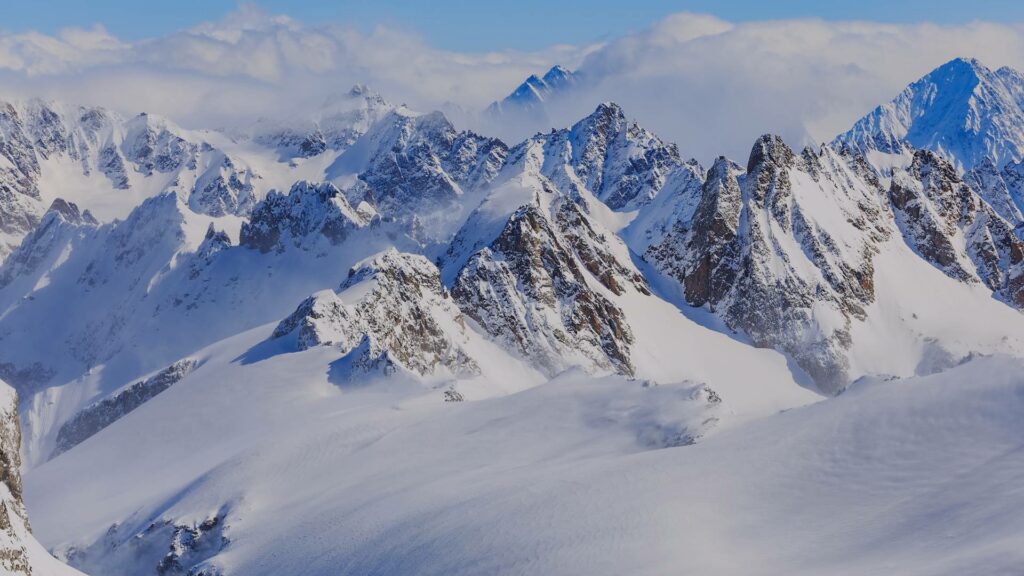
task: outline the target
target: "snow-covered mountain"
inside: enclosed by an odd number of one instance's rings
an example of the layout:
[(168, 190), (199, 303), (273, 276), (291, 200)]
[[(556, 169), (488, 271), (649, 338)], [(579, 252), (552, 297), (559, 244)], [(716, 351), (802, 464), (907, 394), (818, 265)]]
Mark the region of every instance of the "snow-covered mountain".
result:
[(365, 85), (358, 84), (346, 93), (335, 95), (327, 99), (317, 113), (311, 117), (281, 119), (277, 118), (261, 118), (245, 135), (260, 144), (274, 149), (284, 159), (308, 158), (317, 156), (327, 151), (344, 151), (386, 114), (397, 108)]
[(6, 103), (0, 106), (0, 129), (2, 133), (4, 166), (0, 171), (0, 229), (3, 233), (0, 254), (6, 254), (37, 224), (49, 203), (58, 197), (80, 202), (103, 218), (122, 217), (138, 201), (164, 191), (176, 191), (196, 212), (217, 216), (249, 214), (261, 188), (261, 174), (249, 163), (219, 147), (220, 136), (216, 134), (184, 130), (165, 119), (143, 113), (127, 120), (108, 110), (68, 106), (38, 100), (22, 103)]
[(508, 115), (514, 117), (520, 117), (532, 115), (546, 119), (545, 103), (550, 99), (560, 97), (579, 85), (582, 80), (580, 74), (572, 71), (560, 65), (555, 65), (542, 76), (531, 75), (505, 98), (500, 101), (493, 102), (487, 109), (487, 114), (494, 116)]
[[(0, 263), (0, 376), (20, 393), (26, 497), (39, 538), (61, 559), (90, 574), (475, 573), (666, 572), (744, 573), (738, 559), (706, 549), (712, 542), (739, 542), (765, 556), (756, 572), (832, 572), (836, 566), (904, 571), (917, 558), (876, 555), (878, 534), (903, 534), (885, 549), (935, 544), (938, 533), (902, 528), (881, 513), (895, 505), (913, 518), (933, 518), (939, 490), (978, 490), (951, 468), (958, 458), (1010, 479), (1018, 468), (1020, 367), (1024, 352), (1024, 176), (1016, 146), (1022, 86), (1012, 71), (991, 72), (975, 61), (957, 60), (930, 74), (830, 144), (795, 151), (778, 136), (764, 135), (741, 162), (721, 157), (707, 169), (608, 102), (569, 128), (548, 130), (514, 144), (458, 128), (443, 115), (396, 107), (363, 86), (332, 100), (313, 118), (264, 120), (242, 134), (186, 130), (147, 114), (124, 120), (112, 113), (33, 102), (6, 108), (0, 214), (16, 247)], [(1022, 534), (1022, 501), (999, 487), (979, 516), (946, 523), (957, 535), (984, 520), (1000, 536)], [(1018, 546), (963, 536), (955, 546), (963, 563), (1000, 568), (1021, 560)], [(562, 68), (527, 82), (515, 102), (525, 110), (579, 80)], [(723, 516), (707, 495), (741, 501), (755, 516)], [(771, 521), (802, 537), (787, 544), (751, 525)], [(792, 516), (802, 493), (815, 504)], [(879, 468), (878, 458), (899, 462), (896, 473)], [(871, 513), (852, 515), (852, 501)]]
[(915, 149), (927, 149), (943, 155), (959, 170), (969, 170), (987, 159), (999, 167), (1024, 160), (1024, 76), (1007, 66), (993, 71), (975, 59), (957, 58), (941, 66), (907, 87), (891, 102), (881, 105), (856, 123), (849, 131), (837, 137), (834, 145), (845, 145), (875, 161), (877, 155), (903, 155)]

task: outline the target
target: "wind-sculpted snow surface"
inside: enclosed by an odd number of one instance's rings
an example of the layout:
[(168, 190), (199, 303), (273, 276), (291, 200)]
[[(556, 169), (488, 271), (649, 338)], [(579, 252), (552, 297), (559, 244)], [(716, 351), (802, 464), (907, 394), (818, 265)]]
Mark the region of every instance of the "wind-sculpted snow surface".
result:
[[(248, 362), (244, 353), (272, 333), (274, 326), (267, 326), (196, 353), (207, 361), (179, 382), (85, 442), (35, 470), (28, 483), (43, 494), (59, 474), (73, 474), (79, 467), (110, 466), (122, 480), (104, 483), (94, 474), (77, 486), (95, 495), (94, 504), (75, 505), (75, 514), (50, 525), (60, 503), (29, 500), (59, 556), (89, 572), (112, 575), (152, 573), (172, 555), (183, 573), (246, 574), (279, 573), (303, 557), (310, 574), (366, 572), (368, 547), (409, 518), (446, 510), (452, 499), (490, 499), (478, 490), (493, 494), (576, 465), (667, 449), (687, 450), (714, 436), (723, 427), (775, 408), (750, 406), (747, 396), (734, 405), (713, 383), (690, 379), (659, 383), (616, 376), (597, 378), (572, 370), (550, 383), (510, 395), (498, 382), (523, 385), (523, 375), (499, 367), (497, 354), (478, 357), (488, 379), (464, 390), (469, 400), (497, 395), (489, 401), (445, 402), (441, 390), (416, 385), (336, 386), (327, 367), (337, 361), (338, 348), (323, 345)], [(377, 498), (386, 491), (400, 498), (392, 512), (374, 511), (366, 517), (358, 509)], [(785, 398), (783, 382), (764, 369), (765, 381), (740, 387), (767, 388)], [(793, 406), (815, 400), (811, 394), (788, 398), (781, 406)], [(153, 450), (172, 429), (177, 439), (160, 451)], [(281, 537), (292, 543), (287, 552), (269, 544)], [(115, 499), (104, 495), (118, 487), (134, 486)], [(187, 532), (196, 550), (177, 544)], [(58, 497), (66, 503), (77, 499), (73, 489)], [(757, 353), (737, 348), (740, 355), (756, 362)], [(384, 258), (410, 259), (397, 253)]]
[[(752, 420), (737, 420), (731, 395), (693, 381), (657, 385), (615, 377), (595, 378), (574, 372), (526, 391), (483, 402), (445, 403), (438, 392), (380, 388), (338, 390), (322, 368), (337, 352), (321, 346), (240, 366), (233, 358), (269, 333), (271, 326), (200, 354), (210, 359), (187, 378), (89, 441), (32, 472), (25, 481), (36, 524), (60, 556), (98, 574), (150, 574), (172, 551), (183, 570), (220, 574), (277, 574), (301, 567), (308, 574), (406, 573), (445, 574), (507, 573), (664, 573), (679, 570), (722, 574), (829, 573), (843, 568), (870, 573), (884, 566), (901, 572), (954, 573), (968, 566), (998, 569), (1019, 563), (1022, 502), (1009, 481), (1019, 472), (1021, 362), (1004, 358), (978, 359), (943, 374), (922, 379), (862, 381), (838, 398)], [(178, 535), (195, 530), (197, 540), (224, 544), (182, 554)], [(748, 393), (765, 384), (752, 379), (743, 385)], [(58, 491), (68, 476), (79, 479), (70, 489)]]

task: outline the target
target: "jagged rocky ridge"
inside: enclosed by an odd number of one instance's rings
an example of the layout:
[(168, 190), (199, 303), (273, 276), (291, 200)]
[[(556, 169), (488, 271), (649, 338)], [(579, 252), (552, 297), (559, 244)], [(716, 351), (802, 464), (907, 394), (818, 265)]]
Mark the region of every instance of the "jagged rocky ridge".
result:
[[(585, 364), (630, 374), (634, 369), (629, 357), (629, 346), (634, 339), (622, 310), (598, 290), (592, 289), (568, 241), (536, 206), (525, 206), (514, 213), (501, 233), (490, 245), (474, 254), (459, 273), (452, 292), (465, 312), (491, 335), (535, 362), (550, 375), (570, 365), (577, 354), (583, 355)], [(610, 289), (619, 290), (614, 269), (605, 267), (603, 276)], [(578, 210), (567, 204), (566, 212)]]
[(189, 374), (197, 363), (194, 359), (184, 359), (173, 364), (149, 378), (135, 383), (103, 399), (89, 405), (64, 423), (58, 431), (53, 457), (84, 441), (170, 387)]
[[(618, 298), (628, 294), (650, 295), (645, 278), (635, 269), (621, 240), (593, 217), (592, 210), (608, 210), (582, 182), (579, 172), (618, 191), (618, 185), (631, 178), (606, 159), (626, 160), (608, 151), (623, 145), (617, 138), (626, 125), (618, 121), (622, 112), (615, 105), (602, 105), (594, 114), (571, 129), (535, 136), (511, 150), (501, 173), (495, 178), (488, 196), (468, 219), (446, 251), (442, 267), (462, 310), (493, 337), (551, 374), (577, 364), (596, 371), (635, 372), (629, 350), (634, 338)], [(617, 175), (603, 181), (602, 171)]]
[[(442, 282), (470, 324), (550, 375), (579, 364), (595, 372), (635, 373), (633, 331), (624, 298), (652, 296), (647, 281), (632, 260), (639, 256), (677, 282), (686, 303), (710, 310), (757, 345), (785, 351), (827, 392), (838, 392), (856, 375), (848, 361), (855, 327), (867, 319), (875, 299), (874, 257), (881, 246), (895, 238), (905, 242), (955, 281), (983, 284), (1010, 305), (1019, 305), (1019, 182), (1016, 163), (981, 163), (965, 175), (944, 175), (937, 156), (882, 171), (844, 144), (794, 152), (775, 136), (759, 139), (745, 167), (721, 158), (707, 172), (695, 161), (682, 161), (677, 149), (627, 119), (620, 107), (606, 103), (572, 127), (537, 135), (510, 149), (499, 141), (456, 130), (442, 115), (391, 110), (352, 142), (328, 171), (357, 176), (355, 185), (297, 182), (287, 194), (274, 192), (253, 205), (235, 243), (219, 222), (197, 221), (197, 209), (176, 193), (149, 199), (124, 221), (102, 225), (68, 203), (59, 203), (0, 269), (0, 295), (10, 312), (0, 323), (0, 338), (13, 345), (0, 355), (0, 367), (28, 392), (110, 362), (120, 362), (118, 386), (188, 354), (196, 346), (286, 315), (302, 297), (332, 284), (351, 265), (389, 245), (438, 257)], [(38, 320), (37, 311), (55, 302), (45, 286), (77, 286), (73, 317), (53, 324), (56, 338), (16, 346), (15, 328)], [(167, 152), (147, 153), (146, 139), (127, 156), (155, 173), (190, 155), (188, 140), (157, 145)], [(309, 302), (309, 311), (341, 308), (325, 293)], [(198, 317), (211, 326), (198, 340), (184, 335)], [(70, 359), (79, 365), (57, 377), (54, 365)], [(142, 343), (139, 337), (160, 332), (160, 338)], [(932, 225), (920, 218), (937, 213)]]
[[(21, 434), (17, 393), (0, 379), (0, 573), (13, 576), (29, 576), (42, 573), (55, 576), (59, 574), (76, 575), (77, 571), (67, 567), (54, 568), (57, 562), (47, 557), (44, 548), (35, 541), (23, 499), (21, 471)], [(39, 571), (45, 561), (47, 569)]]
[(30, 527), (26, 510), (22, 501), (22, 489), (20, 469), (21, 465), (20, 449), (21, 445), (21, 436), (16, 393), (6, 384), (0, 381), (0, 393), (4, 404), (0, 408), (0, 568), (5, 574), (28, 575), (32, 574), (32, 567), (25, 540), (30, 535)]
[(910, 244), (925, 258), (951, 277), (963, 281), (982, 281), (998, 296), (1017, 308), (1024, 308), (1024, 244), (1014, 233), (1013, 227), (997, 213), (995, 209), (959, 178), (952, 164), (928, 151), (917, 151), (909, 170), (894, 176), (889, 193), (898, 224)]
[(264, 252), (272, 250), (283, 251), (288, 243), (298, 247), (312, 235), (319, 234), (335, 245), (344, 242), (350, 234), (374, 221), (376, 213), (366, 202), (360, 203), (358, 209), (353, 209), (339, 189), (331, 183), (314, 184), (305, 181), (294, 184), (286, 195), (273, 190), (260, 202), (248, 221), (243, 223), (240, 234), (240, 244)]
[(359, 180), (345, 192), (350, 203), (357, 206), (367, 202), (385, 218), (401, 222), (409, 231), (411, 236), (425, 240), (445, 240), (477, 198), (473, 193), (486, 187), (500, 169), (507, 153), (507, 147), (500, 140), (483, 137), (471, 132), (459, 132), (443, 114), (436, 112), (423, 115), (414, 115), (403, 109), (390, 112), (328, 170), (328, 177), (355, 170)]
[(114, 190), (126, 190), (140, 186), (176, 191), (198, 212), (218, 216), (227, 214), (246, 215), (256, 200), (255, 183), (260, 177), (249, 165), (210, 144), (202, 135), (186, 131), (161, 118), (143, 113), (127, 120), (103, 108), (70, 107), (34, 99), (24, 103), (3, 103), (0, 107), (0, 154), (5, 160), (0, 176), (0, 256), (12, 249), (23, 235), (35, 227), (45, 209), (40, 183), (46, 161), (60, 161), (76, 164), (83, 178), (99, 173)]
[[(696, 306), (707, 306), (724, 318), (728, 325), (749, 335), (756, 345), (778, 348), (793, 356), (824, 391), (837, 392), (847, 383), (845, 350), (850, 346), (850, 322), (865, 319), (865, 307), (874, 300), (872, 256), (890, 232), (879, 224), (884, 209), (877, 203), (877, 189), (853, 170), (846, 160), (827, 147), (817, 152), (808, 149), (798, 156), (777, 136), (763, 136), (754, 146), (746, 170), (721, 157), (708, 172), (690, 220), (679, 220), (662, 240), (648, 247), (643, 256), (682, 284), (686, 300)], [(682, 193), (695, 194), (693, 187), (684, 187)]]
[[(345, 379), (371, 374), (390, 374), (400, 369), (421, 377), (433, 376), (442, 371), (454, 376), (479, 374), (479, 366), (464, 349), (466, 330), (462, 315), (441, 283), (438, 269), (425, 257), (389, 250), (355, 266), (338, 292), (330, 290), (320, 292), (308, 298), (275, 328), (272, 338), (292, 338), (297, 351), (317, 346), (332, 346), (339, 350), (342, 359), (336, 364)], [(354, 302), (346, 302), (354, 294)]]
[[(42, 222), (0, 269), (0, 349), (0, 374), (44, 374), (37, 384), (18, 384), (30, 394), (57, 376), (72, 389), (94, 367), (136, 378), (205, 344), (282, 317), (266, 346), (336, 354), (331, 375), (341, 380), (400, 372), (418, 379), (449, 382), (478, 375), (481, 363), (469, 344), (482, 333), (551, 376), (578, 365), (591, 372), (637, 373), (636, 330), (629, 315), (634, 302), (656, 297), (634, 258), (641, 258), (675, 282), (687, 304), (707, 309), (758, 346), (775, 348), (792, 356), (825, 393), (838, 393), (857, 375), (849, 359), (857, 326), (870, 320), (877, 294), (875, 260), (888, 243), (903, 243), (954, 282), (985, 286), (1009, 305), (1021, 307), (1019, 164), (983, 160), (964, 175), (939, 154), (904, 148), (909, 163), (881, 169), (847, 145), (793, 150), (775, 135), (758, 139), (745, 166), (720, 157), (708, 171), (631, 122), (616, 105), (606, 104), (571, 128), (538, 135), (514, 147), (455, 130), (442, 116), (392, 115), (350, 148), (358, 158), (358, 183), (344, 191), (333, 183), (300, 183), (255, 203), (237, 241), (174, 192), (151, 198), (123, 221), (102, 225), (70, 203), (56, 200)], [(191, 523), (154, 517), (144, 529), (116, 531), (109, 541), (127, 555), (136, 546), (173, 547), (153, 562), (173, 574), (208, 568), (204, 559), (226, 545), (222, 515)], [(424, 248), (420, 211), (459, 212), (455, 240)], [(295, 303), (319, 287), (334, 286), (351, 262), (378, 250), (378, 243), (439, 256), (437, 266), (424, 256), (390, 251), (356, 264), (339, 290), (319, 291), (295, 308)], [(85, 419), (98, 421), (151, 397), (144, 386)], [(694, 430), (658, 431), (655, 445), (687, 444), (698, 438)], [(22, 327), (43, 321), (51, 330), (44, 342), (21, 345)], [(69, 357), (88, 369), (52, 371), (45, 362)], [(38, 315), (59, 301), (73, 311), (66, 320)], [(455, 402), (464, 396), (451, 385), (442, 396)], [(39, 348), (29, 363), (23, 349)], [(698, 392), (711, 404), (713, 392)]]

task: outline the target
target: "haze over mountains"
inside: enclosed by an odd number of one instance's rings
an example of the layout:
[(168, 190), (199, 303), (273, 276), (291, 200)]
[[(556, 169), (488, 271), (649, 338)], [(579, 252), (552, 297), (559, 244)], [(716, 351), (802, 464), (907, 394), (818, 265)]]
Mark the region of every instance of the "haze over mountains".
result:
[[(16, 573), (62, 573), (28, 533), (16, 455), (25, 471), (24, 495), (35, 535), (57, 558), (88, 574), (575, 573), (751, 572), (799, 573), (892, 571), (929, 574), (1008, 570), (1021, 563), (1024, 507), (1013, 480), (1024, 470), (1019, 448), (1024, 338), (1024, 76), (957, 58), (932, 71), (826, 144), (798, 149), (775, 134), (757, 138), (746, 158), (719, 157), (705, 166), (609, 101), (568, 127), (549, 127), (515, 144), (456, 127), (442, 112), (419, 113), (361, 85), (330, 99), (316, 114), (267, 118), (244, 129), (187, 130), (153, 114), (123, 117), (102, 108), (39, 100), (8, 103), (0, 113), (0, 377), (20, 396), (20, 439), (13, 410), (5, 417), (0, 447), (8, 520), (0, 563)], [(571, 96), (587, 76), (559, 67), (527, 80), (487, 113), (544, 123), (550, 103)]]

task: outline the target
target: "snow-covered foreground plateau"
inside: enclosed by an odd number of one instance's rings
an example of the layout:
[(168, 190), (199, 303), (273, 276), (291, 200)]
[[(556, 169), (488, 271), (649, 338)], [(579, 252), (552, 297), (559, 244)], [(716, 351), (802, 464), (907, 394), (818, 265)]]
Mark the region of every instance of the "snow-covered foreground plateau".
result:
[(937, 375), (895, 381), (861, 381), (832, 400), (802, 399), (787, 411), (737, 420), (729, 399), (688, 383), (645, 386), (643, 381), (569, 373), (529, 390), (475, 402), (439, 402), (440, 390), (424, 391), (397, 383), (341, 388), (329, 382), (316, 350), (275, 356), (238, 369), (239, 355), (263, 334), (249, 334), (211, 349), (191, 376), (68, 453), (32, 471), (26, 478), (26, 499), (37, 533), (89, 574), (129, 575), (160, 564), (176, 531), (182, 562), (203, 567), (208, 556), (224, 574), (870, 574), (1009, 574), (1024, 563), (1024, 418), (1024, 361), (1003, 357), (979, 358)]

